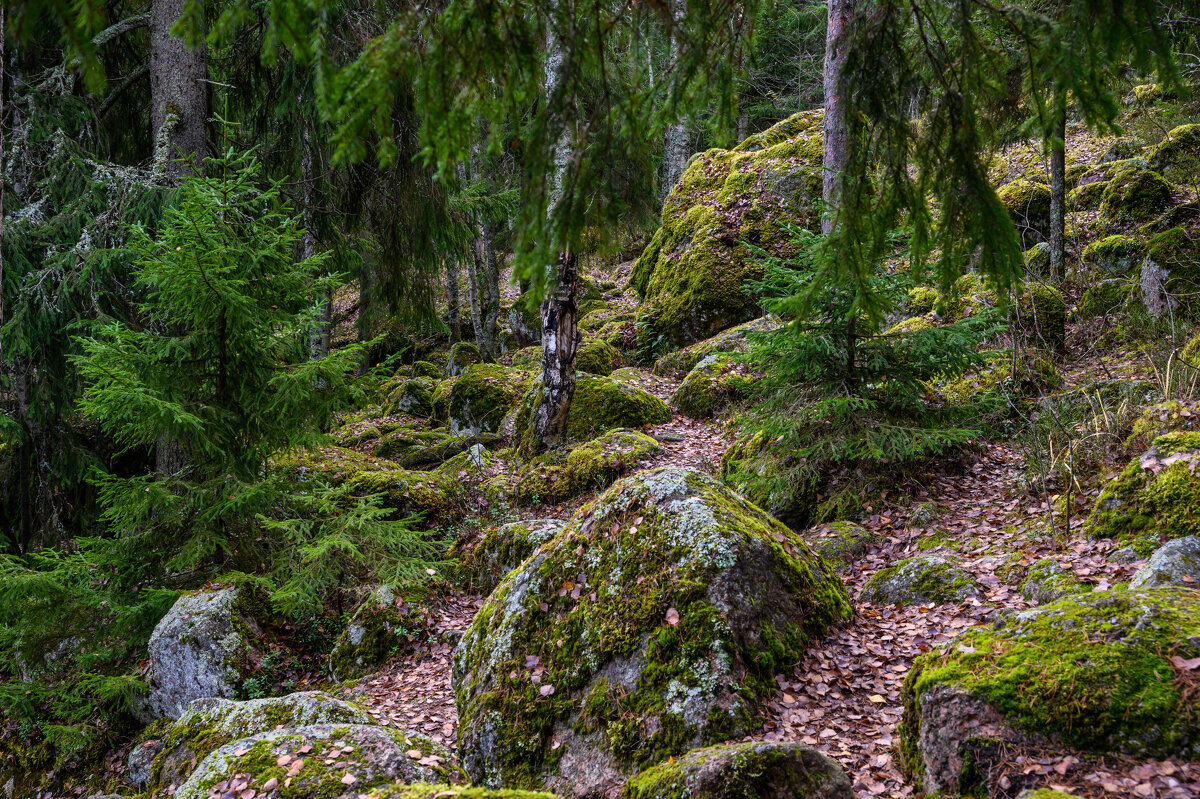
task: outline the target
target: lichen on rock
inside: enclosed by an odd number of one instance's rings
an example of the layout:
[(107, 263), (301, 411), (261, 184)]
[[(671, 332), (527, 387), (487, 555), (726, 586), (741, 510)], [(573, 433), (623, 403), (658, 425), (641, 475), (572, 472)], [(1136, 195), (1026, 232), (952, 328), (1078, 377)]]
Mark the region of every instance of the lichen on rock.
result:
[(1192, 510), (1200, 504), (1200, 479), (1193, 471), (1200, 462), (1200, 432), (1177, 432), (1157, 437), (1148, 451), (1134, 460), (1102, 490), (1086, 523), (1086, 530), (1092, 537), (1111, 538), (1134, 545), (1146, 554), (1157, 546), (1158, 540), (1200, 535), (1200, 518), (1196, 518)]
[(1134, 575), (1130, 582), (1130, 589), (1176, 586), (1200, 591), (1200, 536), (1188, 536), (1172, 540), (1155, 550), (1147, 561)]
[(329, 665), (334, 678), (340, 681), (358, 678), (378, 668), (411, 645), (424, 626), (424, 620), (417, 610), (397, 597), (396, 592), (390, 586), (379, 586), (368, 594), (354, 610), (346, 627), (339, 635), (329, 656)]
[(715, 353), (704, 357), (687, 375), (670, 399), (682, 414), (694, 419), (709, 418), (748, 393), (755, 379), (749, 369), (741, 365), (731, 354)]
[(461, 559), (459, 571), (468, 587), (484, 594), (490, 594), (506, 575), (521, 564), (540, 546), (558, 535), (567, 523), (562, 519), (539, 519), (513, 522), (489, 528), (479, 542), (472, 547)]
[(978, 586), (968, 572), (945, 558), (937, 556), (919, 556), (904, 560), (873, 575), (864, 586), (859, 596), (859, 601), (895, 605), (928, 604), (959, 602), (980, 593)]
[(621, 481), (573, 517), (571, 524), (501, 582), (464, 636), (454, 654), (454, 679), (463, 765), (474, 780), (488, 786), (545, 787), (570, 796), (585, 796), (611, 789), (641, 768), (700, 745), (738, 737), (757, 727), (762, 700), (774, 689), (773, 674), (795, 663), (811, 640), (852, 612), (842, 584), (802, 540), (763, 512), (699, 472), (661, 467)]
[(1091, 591), (1090, 587), (1079, 582), (1075, 575), (1062, 568), (1054, 559), (1047, 558), (1038, 561), (1029, 568), (1021, 588), (1021, 593), (1027, 600), (1041, 604), (1048, 604), (1066, 596)]

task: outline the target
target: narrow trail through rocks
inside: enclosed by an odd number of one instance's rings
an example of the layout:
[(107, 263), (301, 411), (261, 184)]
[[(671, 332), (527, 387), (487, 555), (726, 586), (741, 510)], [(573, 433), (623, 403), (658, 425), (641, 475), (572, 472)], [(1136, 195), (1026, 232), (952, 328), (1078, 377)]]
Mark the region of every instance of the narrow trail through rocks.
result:
[[(918, 554), (951, 556), (977, 580), (983, 594), (960, 603), (898, 607), (856, 602), (856, 615), (814, 644), (791, 673), (775, 675), (779, 689), (766, 710), (766, 722), (753, 739), (802, 742), (820, 749), (847, 769), (858, 797), (910, 797), (920, 791), (905, 782), (892, 755), (901, 714), (901, 686), (916, 656), (949, 642), (967, 628), (994, 622), (999, 614), (1033, 608), (1018, 586), (1004, 582), (1005, 566), (1012, 558), (1024, 567), (1048, 557), (1098, 591), (1130, 577), (1139, 564), (1111, 562), (1113, 543), (1080, 536), (1081, 517), (1071, 523), (1071, 536), (1064, 535), (1062, 518), (1025, 488), (1021, 455), (1004, 445), (987, 445), (963, 462), (947, 464), (925, 476), (917, 495), (894, 496), (897, 505), (869, 509), (862, 525), (874, 536), (868, 552), (841, 574), (853, 599), (875, 572)], [(482, 597), (449, 595), (435, 603), (433, 642), (343, 692), (366, 706), (380, 722), (424, 733), (453, 750), (457, 723), (451, 679), (452, 647), (484, 601)], [(1013, 797), (1024, 787), (1048, 787), (1073, 792), (1084, 798), (1194, 799), (1200, 796), (1200, 764), (1115, 757), (1097, 758), (1059, 751), (1048, 753), (1024, 752), (1002, 765), (1001, 788)], [(733, 436), (718, 424), (679, 416), (648, 431), (661, 441), (664, 451), (650, 466), (672, 465), (719, 472), (721, 456)], [(679, 383), (645, 372), (638, 385), (667, 400)], [(937, 511), (919, 525), (910, 523), (911, 507), (930, 502)], [(807, 534), (811, 539), (833, 534), (829, 527), (817, 527)]]

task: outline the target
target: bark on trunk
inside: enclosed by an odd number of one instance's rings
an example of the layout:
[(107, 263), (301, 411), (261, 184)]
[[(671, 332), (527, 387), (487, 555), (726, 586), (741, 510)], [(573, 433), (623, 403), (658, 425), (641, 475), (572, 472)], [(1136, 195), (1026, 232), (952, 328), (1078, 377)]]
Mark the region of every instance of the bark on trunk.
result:
[[(664, 198), (673, 189), (683, 175), (692, 151), (691, 130), (687, 120), (682, 120), (669, 126), (666, 133), (664, 164), (663, 192)], [(680, 48), (679, 33), (673, 31), (670, 42), (670, 56), (672, 65), (677, 60)], [(686, 4), (681, 0), (674, 0), (672, 5), (676, 26), (681, 25)]]
[[(4, 102), (5, 64), (5, 21), (6, 13), (4, 7), (0, 4), (0, 243), (3, 243), (4, 221), (4, 188), (5, 184), (4, 159), (4, 124), (6, 107)], [(0, 246), (0, 328), (4, 322), (4, 268), (2, 248)], [(4, 364), (2, 339), (0, 339), (0, 370)]]
[(1066, 191), (1065, 158), (1066, 111), (1065, 103), (1062, 109), (1056, 109), (1056, 117), (1050, 156), (1050, 228), (1049, 235), (1050, 257), (1050, 276), (1053, 281), (1060, 281), (1065, 273), (1065, 203)]
[(485, 220), (479, 223), (479, 235), (473, 246), (471, 264), (471, 282), (473, 298), (473, 321), (475, 326), (476, 342), (480, 349), (483, 360), (491, 362), (499, 358), (499, 326), (500, 300), (498, 255), (495, 244), (495, 232), (492, 225)]
[[(305, 261), (317, 255), (317, 243), (315, 232), (316, 182), (317, 178), (316, 155), (312, 142), (311, 131), (307, 126), (303, 134), (303, 147), (301, 157), (301, 222), (304, 231), (301, 239), (300, 258)], [(310, 333), (310, 360), (319, 360), (329, 355), (331, 347), (331, 315), (332, 299), (328, 294), (323, 300), (321, 312), (316, 324)]]
[[(534, 411), (534, 435), (533, 448), (539, 451), (562, 444), (566, 437), (567, 420), (576, 385), (575, 358), (581, 337), (577, 325), (577, 263), (575, 255), (568, 250), (561, 253), (552, 268), (556, 268), (556, 274), (552, 275), (553, 294), (542, 303), (541, 311), (543, 371), (540, 404)], [(572, 156), (570, 130), (565, 126), (553, 152), (547, 209), (551, 215), (562, 198), (564, 179)], [(548, 41), (544, 96), (552, 100), (557, 97), (563, 78), (565, 52), (563, 43), (555, 37)]]
[(542, 449), (557, 447), (565, 442), (568, 416), (576, 385), (575, 359), (581, 339), (577, 324), (578, 320), (576, 303), (577, 281), (577, 258), (573, 253), (567, 252), (561, 255), (558, 262), (558, 283), (553, 296), (542, 303), (541, 316), (543, 353), (542, 395), (535, 422), (535, 436)]
[(845, 51), (844, 41), (855, 9), (856, 0), (828, 0), (828, 20), (824, 76), (824, 164), (823, 199), (825, 207), (822, 222), (822, 233), (829, 234), (833, 227), (841, 195), (842, 175), (848, 159), (848, 126), (845, 108), (840, 96), (840, 77)]
[(203, 172), (207, 115), (206, 49), (189, 50), (182, 39), (169, 33), (171, 28), (184, 12), (187, 0), (153, 0), (151, 7), (150, 41), (151, 127), (156, 145), (155, 160), (161, 160), (168, 175), (183, 175), (188, 169), (185, 159), (192, 158), (196, 172)]

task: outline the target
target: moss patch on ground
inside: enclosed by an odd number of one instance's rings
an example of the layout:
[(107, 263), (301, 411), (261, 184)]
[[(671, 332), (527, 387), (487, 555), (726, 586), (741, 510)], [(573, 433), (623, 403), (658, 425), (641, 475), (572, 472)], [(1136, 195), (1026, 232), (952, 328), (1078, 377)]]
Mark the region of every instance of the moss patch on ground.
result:
[(638, 468), (662, 452), (662, 447), (652, 438), (635, 430), (617, 429), (575, 447), (564, 455), (560, 452), (549, 453), (534, 459), (527, 467), (516, 487), (518, 499), (524, 502), (562, 502), (592, 490), (606, 487), (619, 477)]

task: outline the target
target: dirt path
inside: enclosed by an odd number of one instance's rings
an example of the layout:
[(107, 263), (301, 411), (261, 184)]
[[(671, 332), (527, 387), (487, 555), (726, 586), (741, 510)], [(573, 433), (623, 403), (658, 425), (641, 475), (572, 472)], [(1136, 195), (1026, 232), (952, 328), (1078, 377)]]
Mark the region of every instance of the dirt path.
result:
[[(900, 688), (914, 658), (969, 628), (993, 620), (998, 614), (1030, 608), (1017, 586), (1003, 581), (1004, 566), (1014, 552), (1024, 567), (1048, 556), (1098, 590), (1129, 578), (1138, 565), (1109, 562), (1113, 543), (1066, 536), (1051, 528), (1049, 508), (1026, 492), (1020, 455), (1003, 445), (988, 445), (965, 464), (950, 464), (927, 475), (915, 503), (933, 503), (935, 517), (919, 526), (908, 523), (912, 497), (896, 498), (905, 508), (875, 508), (862, 525), (876, 535), (869, 552), (843, 575), (852, 598), (876, 571), (919, 553), (953, 556), (983, 588), (983, 597), (956, 604), (898, 607), (856, 603), (857, 615), (814, 646), (790, 673), (775, 676), (780, 689), (767, 709), (767, 721), (755, 738), (801, 742), (818, 748), (841, 763), (854, 782), (857, 797), (913, 797), (914, 787), (905, 783), (891, 754), (901, 713)], [(484, 601), (480, 597), (451, 596), (438, 603), (436, 641), (347, 692), (388, 724), (423, 732), (453, 749), (457, 724), (450, 676), (452, 644)], [(1005, 764), (1003, 781), (1013, 796), (1024, 786), (1052, 787), (1088, 797), (1131, 797), (1185, 799), (1200, 797), (1200, 763), (1141, 761), (1125, 758), (1091, 759), (1059, 752), (1042, 756), (1026, 756)], [(719, 472), (720, 456), (733, 436), (716, 424), (678, 416), (650, 431), (663, 442), (664, 453), (652, 465), (674, 465)], [(638, 385), (667, 400), (678, 382), (648, 374)], [(828, 532), (816, 527), (808, 536), (818, 537)]]

